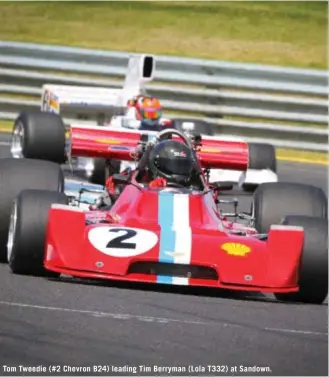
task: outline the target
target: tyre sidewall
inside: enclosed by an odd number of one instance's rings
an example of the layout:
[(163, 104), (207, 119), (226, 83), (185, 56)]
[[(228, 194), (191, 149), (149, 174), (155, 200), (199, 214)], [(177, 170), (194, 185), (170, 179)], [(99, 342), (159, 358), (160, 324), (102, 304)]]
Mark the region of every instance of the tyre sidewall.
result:
[(9, 221), (12, 208), (12, 204), (16, 197), (22, 191), (26, 189), (42, 189), (61, 192), (64, 192), (64, 177), (63, 172), (60, 166), (51, 162), (25, 159), (2, 159), (0, 162), (0, 223), (0, 261), (7, 262), (6, 248), (8, 235)]
[(304, 238), (303, 247), (299, 269), (299, 292), (288, 294), (277, 294), (276, 297), (282, 300), (310, 303), (322, 303), (328, 295), (328, 219), (324, 218), (305, 216), (287, 216), (283, 219), (282, 224), (287, 225), (291, 225), (303, 227), (304, 231)]
[(16, 120), (14, 127), (20, 126), (23, 128), (24, 132), (22, 151), (24, 158), (37, 159), (51, 161), (57, 163), (62, 164), (66, 161), (65, 150), (66, 143), (65, 130), (65, 126), (62, 120), (58, 114), (37, 111), (21, 113)]
[(249, 159), (248, 168), (256, 170), (266, 170), (268, 169), (276, 173), (277, 171), (276, 151), (274, 146), (270, 144), (252, 143), (248, 143), (249, 153)]
[(15, 232), (13, 236), (13, 243), (12, 252), (8, 262), (12, 271), (16, 273), (22, 273), (38, 275), (44, 273), (43, 265), (47, 225), (48, 221), (48, 214), (52, 204), (56, 203), (63, 204), (68, 204), (68, 200), (65, 194), (52, 191), (36, 190), (25, 190), (20, 193), (14, 201), (13, 208), (16, 206), (17, 219)]
[(328, 205), (326, 196), (320, 188), (314, 186), (294, 183), (278, 182), (273, 183), (264, 183), (257, 188), (254, 194), (251, 209), (252, 215), (254, 218), (254, 225), (259, 233), (267, 233), (271, 224), (280, 224), (282, 220), (285, 216), (292, 215), (309, 216), (326, 218)]

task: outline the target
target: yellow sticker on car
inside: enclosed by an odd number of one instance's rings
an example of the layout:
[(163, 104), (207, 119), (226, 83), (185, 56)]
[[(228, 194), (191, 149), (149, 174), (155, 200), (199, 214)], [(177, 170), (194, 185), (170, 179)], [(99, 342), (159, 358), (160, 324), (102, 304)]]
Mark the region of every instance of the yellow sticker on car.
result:
[(99, 139), (94, 140), (99, 143), (112, 145), (115, 144), (122, 144), (122, 142), (121, 141), (108, 138), (103, 138)]
[(217, 148), (206, 147), (202, 147), (201, 150), (201, 152), (208, 153), (221, 153), (221, 150)]
[(234, 256), (246, 256), (251, 250), (251, 248), (244, 244), (238, 243), (225, 243), (221, 245), (221, 249), (227, 252), (227, 254)]

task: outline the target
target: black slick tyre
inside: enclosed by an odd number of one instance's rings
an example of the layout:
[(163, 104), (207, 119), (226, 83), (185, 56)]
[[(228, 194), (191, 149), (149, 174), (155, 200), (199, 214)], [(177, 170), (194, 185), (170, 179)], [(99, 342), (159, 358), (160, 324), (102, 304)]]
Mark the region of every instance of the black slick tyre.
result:
[[(249, 153), (249, 158), (248, 169), (263, 170), (271, 170), (276, 174), (277, 170), (276, 151), (274, 146), (270, 144), (256, 143), (248, 143)], [(258, 184), (250, 184), (246, 183), (242, 185), (242, 189), (247, 192), (253, 192), (258, 186)]]
[(278, 300), (317, 304), (323, 303), (327, 296), (328, 292), (328, 219), (324, 218), (304, 216), (286, 216), (282, 223), (288, 225), (300, 226), (304, 228), (304, 241), (299, 271), (299, 291), (294, 293), (280, 293), (275, 295)]
[(68, 200), (65, 194), (54, 191), (34, 190), (23, 190), (16, 198), (13, 204), (12, 208), (8, 241), (7, 257), (9, 266), (12, 272), (16, 274), (25, 274), (39, 276), (49, 276), (54, 277), (60, 275), (46, 270), (43, 265), (45, 246), (46, 230), (48, 218), (48, 214), (52, 204), (56, 203), (63, 204), (68, 204)]
[(47, 161), (23, 159), (1, 159), (0, 162), (0, 262), (7, 262), (6, 248), (8, 235), (9, 222), (12, 204), (17, 195), (23, 190), (28, 189), (39, 189), (64, 192), (64, 177), (60, 165)]
[(280, 224), (283, 218), (288, 215), (296, 215), (316, 217), (327, 218), (328, 201), (326, 196), (322, 189), (311, 185), (295, 183), (277, 182), (272, 183), (265, 183), (259, 186), (254, 193), (251, 209), (252, 216), (254, 217), (254, 226), (259, 233), (267, 233), (271, 224)]
[(55, 162), (60, 164), (65, 163), (66, 159), (65, 152), (65, 146), (66, 142), (65, 133), (65, 126), (60, 116), (52, 113), (37, 111), (29, 112), (22, 112), (15, 121), (12, 135), (11, 150), (13, 157), (18, 158), (25, 158), (45, 160)]

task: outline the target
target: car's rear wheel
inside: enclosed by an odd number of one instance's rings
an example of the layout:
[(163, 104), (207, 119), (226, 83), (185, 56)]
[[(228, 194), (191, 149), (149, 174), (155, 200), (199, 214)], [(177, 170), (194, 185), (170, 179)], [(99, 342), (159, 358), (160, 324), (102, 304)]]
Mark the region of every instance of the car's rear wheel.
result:
[(267, 233), (271, 224), (280, 224), (283, 218), (288, 215), (296, 215), (316, 217), (327, 218), (328, 201), (324, 192), (319, 188), (314, 186), (303, 184), (280, 182), (264, 183), (257, 188), (254, 194), (251, 209), (252, 215), (254, 219), (254, 225), (259, 233)]
[(11, 148), (11, 153), (14, 158), (25, 158), (45, 160), (61, 164), (66, 161), (65, 149), (66, 145), (65, 126), (60, 116), (56, 114), (38, 111), (21, 113), (15, 121), (12, 135)]
[(52, 204), (68, 204), (68, 199), (65, 194), (54, 191), (34, 190), (23, 190), (16, 198), (13, 203), (10, 221), (7, 250), (7, 258), (11, 271), (16, 274), (28, 274), (40, 276), (58, 276), (59, 274), (45, 270), (43, 264), (45, 251), (46, 231), (48, 218), (48, 214)]
[(8, 237), (9, 221), (13, 202), (16, 197), (22, 190), (29, 189), (40, 189), (60, 192), (64, 192), (64, 177), (60, 165), (47, 161), (24, 159), (2, 159), (0, 162), (0, 262), (7, 262), (6, 246)]
[(282, 223), (288, 225), (300, 226), (304, 228), (304, 241), (302, 254), (299, 271), (299, 291), (294, 293), (279, 293), (275, 294), (276, 298), (282, 301), (290, 301), (308, 303), (319, 304), (323, 303), (327, 296), (328, 292), (328, 219), (324, 218), (304, 216), (286, 216)]
[[(277, 168), (276, 153), (274, 145), (259, 143), (248, 143), (249, 151), (249, 158), (248, 169), (261, 170), (270, 170), (275, 173), (277, 172)], [(253, 192), (258, 186), (258, 184), (250, 183), (242, 183), (242, 189), (247, 192)]]

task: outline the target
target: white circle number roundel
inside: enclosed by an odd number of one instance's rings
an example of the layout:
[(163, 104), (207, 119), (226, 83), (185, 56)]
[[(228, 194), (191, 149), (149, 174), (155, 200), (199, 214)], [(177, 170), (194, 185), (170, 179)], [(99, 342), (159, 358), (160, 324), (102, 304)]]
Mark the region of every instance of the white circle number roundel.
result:
[(136, 228), (124, 227), (119, 227), (103, 226), (94, 228), (89, 232), (88, 237), (91, 244), (99, 251), (110, 256), (119, 257), (130, 257), (142, 254), (152, 249), (158, 243), (158, 236), (154, 233), (150, 231)]

